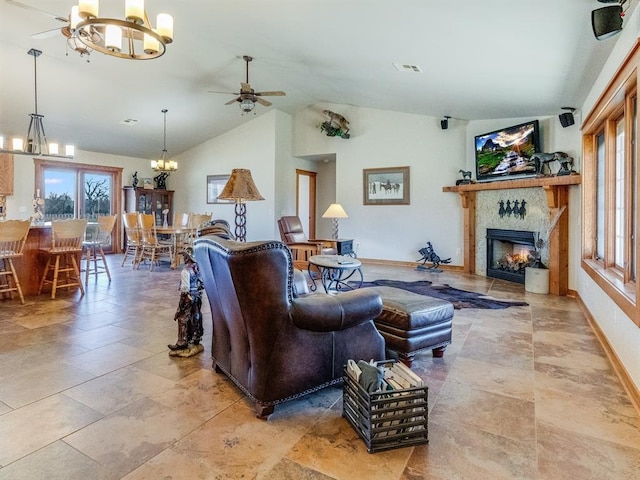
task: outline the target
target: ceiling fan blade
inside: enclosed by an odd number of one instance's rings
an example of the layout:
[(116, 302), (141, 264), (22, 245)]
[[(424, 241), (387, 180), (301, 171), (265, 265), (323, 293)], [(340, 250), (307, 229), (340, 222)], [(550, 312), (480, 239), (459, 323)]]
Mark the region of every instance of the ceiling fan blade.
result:
[(259, 103), (264, 106), (271, 106), (272, 104), (272, 103), (264, 99), (259, 97), (255, 97), (255, 101)]
[(24, 4), (14, 0), (6, 0), (6, 3), (21, 8), (39, 13), (59, 21), (64, 23), (68, 23), (68, 18), (56, 15), (41, 9)]
[(237, 97), (225, 103), (225, 105), (229, 105), (240, 101), (240, 97)]
[(258, 96), (285, 96), (286, 94), (285, 92), (281, 91), (267, 91), (263, 92), (256, 92), (255, 95)]
[(36, 33), (31, 35), (31, 38), (38, 40), (49, 38), (54, 36), (58, 34), (61, 30), (60, 28), (56, 28)]

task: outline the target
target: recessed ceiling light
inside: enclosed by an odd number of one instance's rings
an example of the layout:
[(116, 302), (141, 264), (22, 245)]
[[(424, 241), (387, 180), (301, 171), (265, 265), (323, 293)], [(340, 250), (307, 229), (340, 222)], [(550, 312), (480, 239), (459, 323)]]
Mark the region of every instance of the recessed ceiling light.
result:
[(126, 125), (132, 126), (138, 123), (138, 120), (136, 119), (128, 118), (123, 120), (119, 123)]
[(419, 66), (411, 64), (395, 63), (393, 63), (393, 66), (399, 71), (403, 72), (407, 72), (422, 73), (423, 72), (421, 68)]

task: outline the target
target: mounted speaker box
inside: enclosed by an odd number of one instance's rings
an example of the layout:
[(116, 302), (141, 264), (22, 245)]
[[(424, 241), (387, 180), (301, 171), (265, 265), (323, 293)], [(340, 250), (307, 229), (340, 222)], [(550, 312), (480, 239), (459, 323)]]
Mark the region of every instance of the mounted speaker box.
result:
[(574, 117), (572, 112), (566, 112), (559, 115), (559, 119), (562, 126), (564, 128), (574, 125), (575, 122)]
[(623, 10), (621, 5), (613, 5), (597, 9), (592, 11), (592, 27), (596, 39), (601, 40), (608, 38), (618, 33), (622, 30), (622, 25), (623, 21), (622, 16)]

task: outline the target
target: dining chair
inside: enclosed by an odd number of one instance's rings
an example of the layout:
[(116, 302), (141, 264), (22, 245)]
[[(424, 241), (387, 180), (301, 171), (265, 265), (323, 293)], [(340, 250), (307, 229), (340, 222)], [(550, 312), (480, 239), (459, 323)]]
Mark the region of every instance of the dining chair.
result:
[(150, 261), (150, 271), (153, 271), (154, 264), (159, 261), (162, 256), (167, 256), (171, 264), (173, 261), (173, 245), (169, 243), (163, 243), (158, 240), (155, 223), (155, 216), (151, 214), (138, 213), (138, 225), (141, 237), (141, 249), (139, 259), (136, 268), (139, 268), (140, 263), (147, 259)]
[(25, 304), (24, 299), (18, 276), (14, 267), (13, 260), (23, 257), (23, 251), (27, 236), (29, 232), (30, 224), (29, 220), (11, 220), (0, 222), (0, 293), (4, 296), (9, 293), (9, 298), (13, 298), (13, 292), (17, 292), (22, 304)]
[[(57, 290), (61, 288), (79, 287), (83, 296), (85, 292), (82, 283), (78, 260), (82, 253), (82, 244), (87, 224), (87, 219), (52, 220), (51, 247), (42, 250), (48, 257), (44, 272), (40, 284), (38, 292), (40, 295), (45, 285), (51, 284), (51, 299), (55, 299)], [(64, 278), (59, 278), (62, 273)], [(52, 277), (48, 278), (50, 272)]]
[(191, 214), (187, 213), (175, 213), (173, 219), (173, 226), (176, 227), (187, 227), (189, 226), (190, 218)]
[[(105, 273), (111, 282), (111, 277), (106, 260), (103, 248), (111, 245), (111, 234), (116, 222), (117, 214), (109, 216), (99, 216), (97, 219), (97, 226), (91, 230), (87, 229), (88, 234), (83, 242), (83, 257), (86, 261), (85, 266), (85, 284), (88, 284), (90, 274), (97, 276), (101, 273)], [(91, 264), (93, 260), (93, 272), (91, 272)], [(97, 264), (100, 259), (103, 265)]]
[(139, 261), (139, 256), (141, 248), (141, 241), (140, 232), (138, 226), (138, 213), (134, 212), (134, 213), (122, 213), (123, 223), (125, 229), (126, 243), (123, 260), (121, 266), (124, 266), (128, 255), (132, 253), (133, 257), (132, 264), (135, 268)]

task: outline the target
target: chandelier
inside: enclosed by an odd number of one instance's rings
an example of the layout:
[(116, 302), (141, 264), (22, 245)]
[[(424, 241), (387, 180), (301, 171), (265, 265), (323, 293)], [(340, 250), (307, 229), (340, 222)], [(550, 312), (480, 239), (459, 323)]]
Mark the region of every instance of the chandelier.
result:
[(29, 114), (30, 120), (26, 138), (16, 137), (12, 138), (10, 149), (4, 149), (4, 138), (0, 136), (0, 152), (19, 154), (38, 155), (44, 155), (56, 157), (73, 158), (74, 154), (74, 149), (73, 145), (66, 145), (64, 154), (60, 153), (59, 145), (55, 142), (47, 143), (46, 135), (44, 130), (43, 121), (44, 115), (38, 113), (37, 76), (37, 59), (43, 52), (36, 49), (30, 49), (27, 53), (34, 57), (34, 102), (35, 106), (34, 113)]
[(144, 8), (144, 0), (125, 0), (125, 19), (99, 17), (99, 0), (80, 0), (77, 6), (72, 7), (70, 18), (70, 29), (83, 44), (90, 49), (109, 55), (124, 59), (144, 60), (157, 58), (165, 54), (166, 46), (173, 41), (173, 17), (165, 13), (158, 13), (155, 30), (151, 27), (147, 14)]
[(160, 159), (156, 161), (154, 160), (151, 161), (151, 166), (154, 171), (169, 172), (178, 170), (178, 165), (177, 161), (171, 160), (166, 159), (167, 154), (166, 141), (166, 114), (168, 111), (166, 108), (161, 111), (164, 115), (164, 140), (162, 153)]

